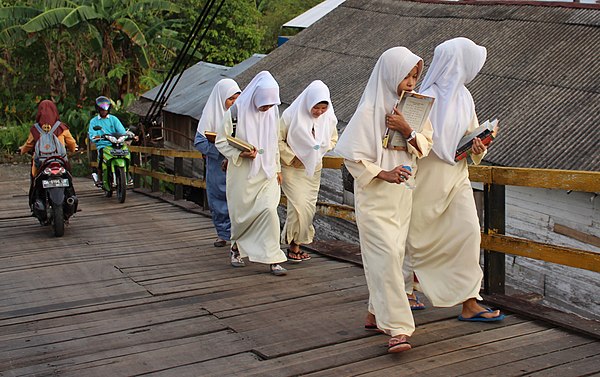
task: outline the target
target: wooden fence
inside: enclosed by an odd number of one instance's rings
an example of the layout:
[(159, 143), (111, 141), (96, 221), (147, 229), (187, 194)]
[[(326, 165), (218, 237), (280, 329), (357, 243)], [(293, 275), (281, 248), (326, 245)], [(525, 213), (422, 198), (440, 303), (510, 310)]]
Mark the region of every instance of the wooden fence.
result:
[[(504, 235), (505, 231), (505, 185), (592, 192), (600, 192), (600, 172), (480, 166), (470, 165), (469, 169), (470, 181), (484, 183), (484, 229), (482, 235), (482, 247), (484, 251), (484, 290), (486, 294), (504, 294), (505, 268), (505, 254), (511, 254), (593, 271), (600, 272), (600, 254), (584, 250), (548, 244)], [(135, 146), (131, 146), (133, 165), (131, 171), (135, 174), (134, 185), (139, 188), (141, 176), (152, 177), (151, 191), (159, 191), (159, 181), (172, 182), (175, 186), (175, 200), (183, 199), (183, 186), (206, 188), (205, 180), (183, 176), (183, 158), (199, 159), (203, 158), (201, 153), (194, 151), (183, 151)], [(354, 207), (318, 202), (316, 212), (322, 215), (355, 221)], [(168, 174), (158, 171), (161, 157), (173, 157), (174, 174)], [(341, 169), (344, 159), (326, 156), (323, 163), (324, 168)], [(149, 167), (142, 168), (139, 161), (149, 161)], [(287, 203), (282, 196), (282, 204)]]

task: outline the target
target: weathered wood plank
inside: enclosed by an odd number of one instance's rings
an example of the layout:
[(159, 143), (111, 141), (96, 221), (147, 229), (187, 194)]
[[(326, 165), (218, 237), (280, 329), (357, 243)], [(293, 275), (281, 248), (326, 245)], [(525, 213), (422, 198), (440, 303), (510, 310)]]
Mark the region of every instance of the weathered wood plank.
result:
[[(577, 362), (600, 355), (600, 342), (590, 342), (584, 338), (578, 337), (572, 334), (565, 334), (563, 339), (559, 342), (550, 341), (537, 344), (536, 346), (511, 352), (511, 355), (505, 355), (504, 352), (494, 355), (488, 357), (499, 365), (495, 367), (487, 367), (484, 372), (487, 375), (505, 376), (513, 374), (517, 370), (521, 375), (549, 370), (554, 377), (559, 376), (561, 377), (565, 375), (561, 371), (553, 370), (557, 366), (561, 369), (565, 364), (570, 370), (578, 372), (573, 376), (580, 376), (585, 375), (586, 371), (578, 368)], [(481, 368), (476, 370), (477, 366), (473, 366), (472, 371), (474, 372), (462, 375), (474, 377), (482, 374)], [(600, 372), (599, 360), (596, 360), (596, 372)], [(565, 340), (570, 342), (565, 346)], [(497, 362), (504, 360), (506, 362), (499, 363)], [(515, 360), (512, 360), (513, 353)], [(562, 350), (561, 347), (567, 347)]]
[[(427, 359), (433, 360), (446, 354), (462, 350), (475, 349), (484, 344), (488, 344), (546, 330), (546, 327), (528, 322), (509, 326), (502, 326), (506, 324), (497, 324), (492, 328), (478, 325), (489, 325), (484, 323), (474, 324), (481, 332), (472, 333), (464, 336), (460, 336), (425, 344), (421, 343), (421, 339), (415, 334), (410, 341), (414, 348), (409, 352), (394, 355), (386, 354), (385, 342), (380, 348), (380, 356), (348, 364), (306, 375), (311, 376), (356, 375), (385, 370), (386, 376), (395, 375), (400, 373), (415, 374), (415, 365), (420, 365), (419, 361)], [(402, 370), (402, 366), (416, 363), (410, 369)], [(473, 357), (472, 353), (467, 356)], [(421, 370), (417, 369), (416, 374)]]
[(561, 246), (555, 246), (528, 240), (507, 236), (491, 234), (486, 235), (482, 234), (481, 244), (483, 248), (509, 254), (524, 256), (530, 258), (537, 259), (559, 264), (588, 270), (596, 272), (600, 272), (600, 253), (593, 252)]
[(532, 377), (557, 377), (555, 376), (565, 377), (596, 376), (600, 374), (600, 354), (598, 354), (598, 347), (595, 347), (596, 354), (576, 361), (571, 361), (555, 367), (542, 370), (528, 375)]

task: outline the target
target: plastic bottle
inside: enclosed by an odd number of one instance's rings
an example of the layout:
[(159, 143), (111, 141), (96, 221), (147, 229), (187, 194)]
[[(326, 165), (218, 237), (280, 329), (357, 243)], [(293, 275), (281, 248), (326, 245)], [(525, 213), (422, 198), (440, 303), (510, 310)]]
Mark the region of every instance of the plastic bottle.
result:
[[(416, 184), (415, 179), (413, 175), (410, 175), (403, 183), (406, 188), (412, 190), (416, 188)], [(412, 173), (412, 167), (409, 165), (403, 165), (402, 167)]]

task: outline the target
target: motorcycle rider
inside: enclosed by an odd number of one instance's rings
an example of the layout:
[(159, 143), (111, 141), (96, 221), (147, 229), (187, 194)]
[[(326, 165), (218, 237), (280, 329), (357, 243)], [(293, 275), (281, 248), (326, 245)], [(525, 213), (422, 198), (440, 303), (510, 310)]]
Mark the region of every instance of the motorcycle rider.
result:
[[(89, 128), (88, 132), (90, 141), (94, 142), (96, 146), (98, 166), (92, 174), (93, 179), (96, 186), (101, 187), (102, 185), (102, 151), (104, 147), (111, 145), (111, 143), (104, 139), (100, 138), (101, 135), (106, 134), (127, 134), (126, 130), (120, 121), (116, 116), (109, 114), (112, 107), (112, 104), (110, 99), (104, 96), (99, 96), (95, 101), (95, 107), (98, 113), (99, 114), (90, 120)], [(94, 130), (94, 126), (101, 126), (102, 130)]]
[[(36, 122), (44, 131), (49, 132), (54, 124), (60, 120), (58, 110), (54, 102), (50, 100), (44, 100), (39, 103), (36, 118)], [(75, 152), (78, 148), (76, 141), (70, 132), (68, 125), (61, 121), (59, 126), (55, 129), (54, 133), (62, 144), (63, 144), (68, 152)], [(40, 137), (40, 133), (35, 124), (31, 126), (27, 141), (18, 150), (19, 154), (32, 153), (36, 143)], [(29, 198), (31, 203), (33, 202), (32, 191), (33, 183), (40, 167), (32, 157)], [(70, 164), (65, 160), (65, 168), (70, 171)]]
[[(43, 100), (38, 105), (38, 109), (36, 117), (36, 123), (45, 131), (49, 131), (52, 127), (60, 118), (56, 105), (50, 100)], [(75, 152), (78, 147), (76, 141), (70, 132), (68, 125), (61, 121), (60, 126), (56, 129), (54, 133), (69, 152)], [(34, 123), (31, 127), (27, 141), (21, 146), (19, 148), (19, 153), (23, 154), (32, 152), (38, 139), (40, 138), (40, 133)], [(31, 177), (35, 177), (39, 168), (32, 159)], [(70, 170), (70, 165), (66, 168)]]

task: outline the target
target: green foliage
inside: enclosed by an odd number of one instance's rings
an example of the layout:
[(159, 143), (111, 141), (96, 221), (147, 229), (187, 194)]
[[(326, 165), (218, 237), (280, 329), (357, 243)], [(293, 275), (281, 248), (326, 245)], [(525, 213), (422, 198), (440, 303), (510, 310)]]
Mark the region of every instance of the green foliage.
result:
[[(89, 120), (94, 115), (93, 100), (97, 95), (103, 94), (116, 99), (113, 113), (126, 125), (136, 124), (138, 118), (122, 110), (140, 94), (160, 84), (182, 47), (207, 0), (0, 0), (0, 80), (3, 84), (0, 88), (0, 131), (0, 150), (11, 150), (25, 141), (29, 127), (33, 122), (39, 100), (53, 98), (57, 104), (62, 120), (66, 122), (80, 145), (85, 142)], [(283, 23), (320, 2), (320, 0), (227, 0), (195, 54), (193, 62), (200, 60), (227, 65), (237, 64), (255, 53), (266, 53), (274, 48)]]
[(29, 130), (31, 125), (27, 124), (12, 124), (5, 127), (0, 128), (0, 152), (7, 153), (11, 153), (15, 151), (18, 147), (25, 143), (29, 134)]

